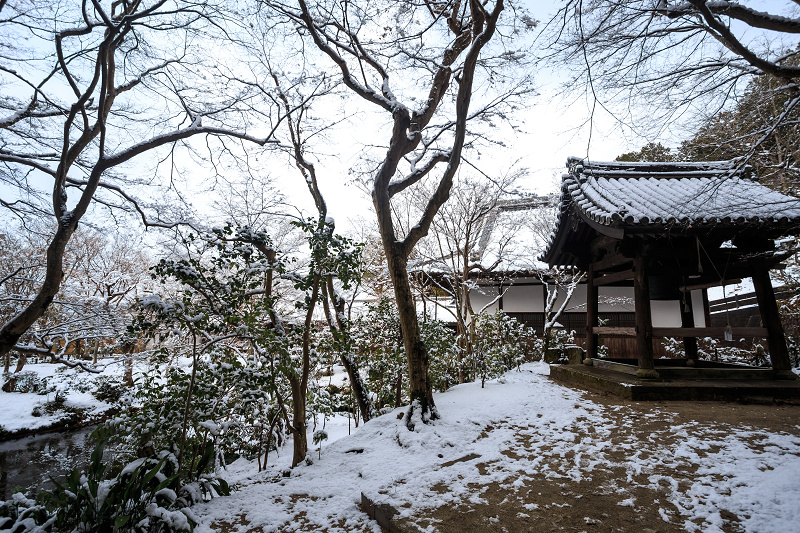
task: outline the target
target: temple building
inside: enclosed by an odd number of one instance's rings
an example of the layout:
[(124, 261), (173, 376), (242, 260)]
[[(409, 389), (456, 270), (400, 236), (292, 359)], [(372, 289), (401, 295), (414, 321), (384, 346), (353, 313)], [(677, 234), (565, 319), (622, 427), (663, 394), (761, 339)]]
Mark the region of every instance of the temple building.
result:
[[(800, 233), (800, 200), (769, 189), (749, 177), (749, 170), (733, 161), (692, 163), (597, 162), (571, 157), (563, 179), (557, 220), (542, 259), (551, 266), (573, 267), (586, 272), (585, 306), (586, 364), (591, 365), (598, 356), (598, 336), (635, 338), (635, 353), (628, 354), (635, 363), (635, 375), (640, 379), (659, 379), (661, 372), (653, 360), (654, 338), (682, 337), (686, 354), (685, 367), (697, 366), (697, 337), (759, 337), (767, 340), (773, 378), (794, 379), (769, 272), (794, 253), (790, 237)], [(755, 326), (712, 326), (708, 318), (708, 304), (703, 291), (751, 277), (762, 324)], [(633, 293), (634, 324), (599, 324), (603, 295), (626, 290)]]

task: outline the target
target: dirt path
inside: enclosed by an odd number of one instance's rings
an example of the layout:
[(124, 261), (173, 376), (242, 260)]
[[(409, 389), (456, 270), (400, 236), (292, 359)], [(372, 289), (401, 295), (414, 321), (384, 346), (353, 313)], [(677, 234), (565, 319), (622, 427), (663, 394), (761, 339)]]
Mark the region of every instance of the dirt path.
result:
[[(482, 501), (424, 511), (424, 515), (396, 523), (407, 531), (470, 532), (621, 531), (638, 533), (684, 531), (706, 531), (710, 524), (717, 530), (728, 532), (759, 530), (757, 524), (746, 529), (740, 523), (751, 516), (738, 516), (725, 508), (726, 498), (732, 496), (724, 475), (710, 475), (698, 468), (697, 459), (710, 459), (733, 470), (737, 468), (737, 454), (759, 455), (779, 452), (780, 444), (773, 439), (775, 434), (790, 438), (800, 437), (800, 405), (746, 405), (709, 402), (631, 402), (588, 392), (584, 398), (602, 406), (604, 423), (597, 425), (576, 424), (567, 431), (573, 435), (574, 443), (586, 442), (586, 453), (561, 452), (557, 443), (541, 443), (535, 428), (516, 427), (517, 440), (503, 443), (502, 453), (534, 469), (518, 470), (493, 463), (474, 463), (482, 477), (501, 480), (470, 486)], [(754, 494), (763, 497), (781, 497), (770, 493), (773, 487), (754, 487)], [(441, 483), (431, 488), (442, 493), (449, 490), (449, 483)], [(511, 422), (501, 422), (513, 428)]]
[(799, 531), (800, 513), (800, 405), (746, 405), (709, 402), (632, 402), (568, 388), (549, 379), (547, 366), (531, 364), (492, 383), (460, 385), (436, 397), (442, 417), (436, 424), (422, 425), (410, 433), (393, 413), (377, 418), (350, 437), (332, 443), (314, 465), (297, 467), (285, 478), (277, 471), (251, 475), (244, 463), (238, 492), (198, 506), (195, 512), (203, 518), (196, 532), (379, 532), (378, 526), (359, 507), (363, 493), (383, 510), (394, 509), (396, 531), (457, 532), (671, 532), (676, 531), (769, 533)]

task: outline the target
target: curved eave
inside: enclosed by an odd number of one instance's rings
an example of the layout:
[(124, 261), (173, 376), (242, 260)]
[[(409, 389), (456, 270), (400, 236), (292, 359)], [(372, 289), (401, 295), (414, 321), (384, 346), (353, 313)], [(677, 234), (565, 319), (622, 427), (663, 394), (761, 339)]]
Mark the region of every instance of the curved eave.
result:
[(729, 240), (739, 234), (752, 232), (763, 238), (770, 239), (788, 235), (800, 235), (800, 219), (754, 219), (734, 221), (722, 219), (644, 223), (628, 223), (617, 221), (604, 224), (573, 205), (559, 218), (556, 232), (541, 259), (551, 266), (577, 266), (585, 269), (579, 254), (587, 249), (592, 239), (598, 235), (604, 235), (620, 240), (627, 236), (637, 236), (659, 238), (679, 234), (687, 235), (702, 234), (715, 237), (722, 240)]
[(564, 264), (560, 256), (564, 254), (560, 253), (566, 238), (568, 224), (567, 217), (562, 215), (558, 221), (556, 228), (556, 233), (550, 241), (547, 249), (540, 259), (551, 266), (559, 265), (570, 266), (572, 264)]
[(587, 266), (582, 264), (581, 256), (589, 244), (597, 234), (607, 235), (613, 238), (622, 239), (625, 232), (616, 225), (604, 225), (590, 218), (573, 204), (559, 219), (555, 235), (551, 240), (548, 249), (542, 256), (542, 260), (546, 262), (551, 266), (577, 266), (583, 268)]

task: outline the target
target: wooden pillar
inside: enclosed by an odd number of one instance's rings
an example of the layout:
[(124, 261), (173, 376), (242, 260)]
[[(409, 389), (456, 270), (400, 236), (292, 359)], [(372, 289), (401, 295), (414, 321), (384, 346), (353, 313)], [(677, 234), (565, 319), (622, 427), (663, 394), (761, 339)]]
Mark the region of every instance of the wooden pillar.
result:
[(503, 301), (503, 287), (502, 282), (501, 282), (498, 287), (498, 292), (499, 290), (498, 297), (499, 295), (498, 302), (498, 310), (503, 311), (504, 302)]
[(786, 379), (797, 379), (792, 371), (787, 347), (776, 300), (767, 267), (762, 261), (752, 265), (752, 279), (758, 302), (762, 322), (768, 333), (768, 348), (772, 366), (777, 378)]
[(598, 353), (598, 335), (592, 331), (598, 324), (598, 287), (594, 284), (595, 276), (594, 269), (590, 262), (587, 274), (587, 287), (586, 291), (587, 295), (586, 330), (586, 357), (583, 362), (585, 365), (592, 365), (592, 359), (596, 358)]
[(704, 315), (705, 327), (711, 327), (710, 302), (709, 303), (708, 292), (706, 288), (702, 289), (703, 305), (703, 311)]
[[(681, 326), (685, 328), (695, 328), (694, 320), (692, 295), (690, 291), (683, 292), (685, 302), (679, 302), (681, 315)], [(687, 366), (695, 366), (698, 358), (698, 350), (697, 339), (694, 337), (683, 337), (683, 343), (687, 362)]]
[(635, 311), (638, 360), (637, 376), (641, 379), (656, 379), (660, 376), (654, 368), (653, 352), (652, 322), (649, 289), (649, 280), (646, 265), (647, 259), (640, 250), (636, 255), (633, 262)]

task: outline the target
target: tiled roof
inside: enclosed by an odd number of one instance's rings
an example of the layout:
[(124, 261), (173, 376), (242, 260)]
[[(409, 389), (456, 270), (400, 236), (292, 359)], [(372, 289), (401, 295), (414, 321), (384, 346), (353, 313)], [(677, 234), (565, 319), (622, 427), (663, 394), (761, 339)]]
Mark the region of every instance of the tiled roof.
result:
[(563, 177), (561, 202), (573, 202), (590, 218), (602, 224), (703, 224), (735, 221), (739, 223), (800, 219), (800, 200), (786, 196), (738, 174), (732, 162), (722, 162), (694, 164), (678, 163), (600, 163), (584, 161), (575, 162), (570, 173)]
[[(484, 217), (478, 229), (479, 237), (470, 261), (485, 267), (498, 264), (493, 270), (494, 274), (473, 272), (476, 277), (506, 276), (512, 273), (520, 275), (548, 269), (548, 265), (537, 259), (546, 247), (550, 218), (554, 219), (556, 200), (554, 196), (545, 196), (532, 195), (524, 197), (502, 200)], [(450, 272), (449, 257), (436, 257), (425, 259), (409, 266), (412, 270), (417, 269), (433, 274)], [(500, 251), (498, 244), (502, 237), (512, 240)]]
[(570, 172), (563, 176), (558, 220), (551, 236), (545, 256), (549, 261), (554, 257), (552, 248), (570, 210), (574, 208), (584, 217), (602, 226), (627, 230), (674, 230), (727, 225), (741, 227), (754, 225), (781, 226), (800, 223), (800, 201), (770, 189), (745, 176), (735, 161), (691, 163), (619, 162), (598, 162), (571, 157), (566, 164)]

